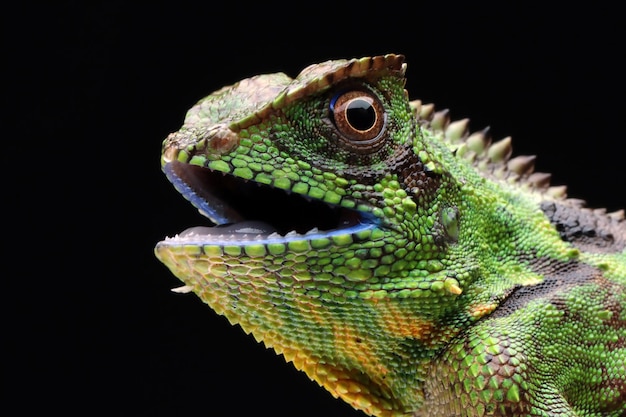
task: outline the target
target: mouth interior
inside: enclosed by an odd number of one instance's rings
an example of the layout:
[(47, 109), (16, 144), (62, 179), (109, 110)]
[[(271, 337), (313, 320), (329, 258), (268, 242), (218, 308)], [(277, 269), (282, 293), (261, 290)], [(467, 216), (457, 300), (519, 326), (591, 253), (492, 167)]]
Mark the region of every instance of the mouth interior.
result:
[(166, 165), (164, 170), (167, 176), (181, 194), (195, 206), (218, 227), (193, 229), (197, 231), (202, 229), (203, 233), (223, 232), (227, 230), (237, 234), (244, 230), (254, 229), (263, 234), (277, 233), (283, 236), (294, 231), (299, 234), (304, 234), (312, 230), (326, 231), (351, 227), (363, 220), (361, 214), (357, 211), (327, 204), (321, 201), (280, 189), (217, 172), (202, 167), (176, 162), (171, 162)]

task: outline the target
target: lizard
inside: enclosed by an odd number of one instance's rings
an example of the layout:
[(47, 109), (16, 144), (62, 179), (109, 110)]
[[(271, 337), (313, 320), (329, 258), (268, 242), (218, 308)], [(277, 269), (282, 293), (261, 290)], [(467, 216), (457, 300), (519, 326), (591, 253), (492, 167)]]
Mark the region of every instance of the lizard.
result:
[(156, 244), (155, 255), (183, 284), (177, 292), (193, 292), (218, 314), (282, 356), (337, 398), (372, 416), (626, 416), (626, 224), (624, 212), (589, 208), (583, 200), (568, 197), (566, 186), (550, 185), (550, 174), (535, 171), (535, 155), (513, 156), (510, 136), (493, 142), (488, 129), (470, 131), (468, 119), (452, 120), (449, 111), (410, 97), (405, 88), (407, 64), (403, 55), (389, 54), (371, 57), (331, 60), (306, 67), (294, 79), (283, 73), (259, 74), (218, 90), (197, 102), (186, 114), (182, 127), (162, 141), (161, 168), (174, 187), (210, 221), (211, 225), (192, 227)]

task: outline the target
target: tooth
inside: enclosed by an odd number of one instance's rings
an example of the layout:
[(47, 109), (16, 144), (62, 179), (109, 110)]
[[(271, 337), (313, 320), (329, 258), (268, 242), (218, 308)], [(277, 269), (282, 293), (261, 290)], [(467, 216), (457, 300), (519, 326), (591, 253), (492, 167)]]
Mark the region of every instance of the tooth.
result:
[(193, 288), (194, 287), (187, 285), (185, 285), (180, 287), (174, 288), (172, 288), (171, 291), (176, 293), (180, 293), (185, 294), (183, 293), (188, 293), (192, 292)]
[(312, 234), (320, 232), (318, 231), (320, 230), (316, 227), (315, 227), (311, 229), (305, 234)]

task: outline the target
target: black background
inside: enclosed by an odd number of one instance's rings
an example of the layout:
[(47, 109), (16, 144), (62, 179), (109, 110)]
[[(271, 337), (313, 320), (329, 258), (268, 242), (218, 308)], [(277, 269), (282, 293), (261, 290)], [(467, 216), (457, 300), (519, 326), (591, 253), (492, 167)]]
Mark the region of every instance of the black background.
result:
[(512, 135), (515, 154), (538, 154), (537, 170), (553, 172), (552, 184), (567, 184), (570, 196), (586, 199), (591, 206), (614, 210), (625, 206), (624, 119), (624, 24), (617, 6), (598, 4), (549, 9), (542, 5), (477, 6), (474, 2), (402, 5), (397, 2), (314, 2), (285, 4), (231, 2), (227, 3), (88, 2), (25, 3), (1, 14), (2, 77), (3, 257), (3, 364), (3, 407), (19, 406), (19, 415), (58, 410), (66, 415), (149, 416), (206, 416), (270, 414), (276, 416), (361, 416), (326, 392), (193, 297), (169, 292), (180, 283), (152, 256), (156, 241), (204, 221), (174, 190), (159, 170), (161, 139), (179, 127), (186, 111), (195, 101), (219, 87), (258, 73), (283, 71), (294, 77), (305, 65), (333, 58), (357, 57), (392, 52), (405, 54), (409, 65), (407, 88), (412, 96), (451, 110), (452, 118), (469, 117), (474, 130), (489, 126), (495, 139)]

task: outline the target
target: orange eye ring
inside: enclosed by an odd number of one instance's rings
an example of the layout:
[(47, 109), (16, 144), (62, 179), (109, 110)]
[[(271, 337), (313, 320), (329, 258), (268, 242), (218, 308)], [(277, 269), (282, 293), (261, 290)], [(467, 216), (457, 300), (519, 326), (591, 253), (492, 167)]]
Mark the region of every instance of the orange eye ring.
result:
[(380, 100), (373, 94), (365, 91), (355, 90), (354, 91), (342, 92), (336, 95), (331, 102), (330, 109), (335, 126), (342, 137), (353, 146), (370, 148), (382, 141), (386, 123), (386, 114)]

